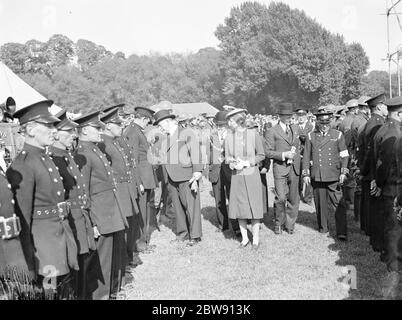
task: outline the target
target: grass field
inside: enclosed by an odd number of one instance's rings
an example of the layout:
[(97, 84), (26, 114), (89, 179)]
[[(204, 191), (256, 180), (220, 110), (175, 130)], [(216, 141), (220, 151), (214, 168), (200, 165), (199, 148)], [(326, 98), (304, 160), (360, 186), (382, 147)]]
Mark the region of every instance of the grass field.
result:
[[(121, 293), (120, 299), (148, 300), (159, 299), (163, 300), (186, 299), (216, 300), (223, 299), (249, 300), (292, 299), (388, 299), (383, 290), (389, 286), (385, 267), (379, 260), (379, 254), (372, 251), (369, 245), (367, 237), (362, 235), (350, 212), (348, 218), (349, 242), (341, 243), (334, 239), (334, 217), (331, 222), (331, 238), (316, 232), (316, 217), (313, 208), (301, 203), (299, 216), (294, 235), (283, 234), (278, 236), (273, 233), (272, 193), (270, 193), (270, 212), (265, 217), (260, 236), (261, 248), (256, 252), (248, 248), (238, 249), (239, 242), (234, 238), (231, 230), (225, 233), (217, 232), (214, 201), (210, 193), (210, 182), (204, 180), (201, 190), (203, 237), (199, 245), (192, 247), (169, 243), (174, 237), (174, 221), (165, 221), (159, 231), (155, 230), (152, 234), (152, 241), (157, 247), (153, 253), (140, 255), (144, 263), (131, 271), (131, 281)], [(357, 289), (353, 290), (345, 284), (344, 266), (355, 266), (357, 273)], [(273, 186), (272, 176), (268, 177), (268, 185)], [(402, 298), (398, 293), (396, 299)]]

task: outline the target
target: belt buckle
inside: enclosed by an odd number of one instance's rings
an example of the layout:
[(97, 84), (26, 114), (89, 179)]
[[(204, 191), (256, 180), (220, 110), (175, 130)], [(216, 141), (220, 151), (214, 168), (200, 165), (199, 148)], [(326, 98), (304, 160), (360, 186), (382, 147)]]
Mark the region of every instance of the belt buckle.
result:
[(0, 233), (1, 239), (5, 240), (6, 238), (7, 240), (8, 235), (6, 222), (4, 217), (0, 216)]
[(8, 225), (8, 223), (10, 220), (10, 218), (8, 218), (0, 217), (0, 223), (1, 223), (3, 227), (4, 233), (1, 237), (3, 240), (7, 240), (12, 238), (13, 237), (12, 230), (11, 226)]
[[(64, 220), (67, 213), (68, 203), (66, 202), (59, 202), (61, 203), (57, 203), (57, 206), (58, 216), (62, 221)], [(66, 214), (63, 214), (64, 213)]]

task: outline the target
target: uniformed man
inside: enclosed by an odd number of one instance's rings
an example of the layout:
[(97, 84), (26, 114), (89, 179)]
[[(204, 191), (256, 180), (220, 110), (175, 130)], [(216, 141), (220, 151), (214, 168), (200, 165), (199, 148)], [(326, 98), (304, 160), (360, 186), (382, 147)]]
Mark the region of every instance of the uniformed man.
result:
[(79, 143), (77, 148), (74, 153), (74, 159), (80, 168), (85, 186), (90, 205), (89, 210), (91, 219), (95, 227), (94, 232), (96, 239), (97, 254), (89, 266), (90, 269), (101, 269), (101, 274), (89, 272), (90, 283), (97, 282), (97, 287), (92, 296), (93, 299), (107, 299), (114, 298), (117, 292), (124, 274), (122, 268), (122, 250), (121, 246), (124, 239), (125, 229), (128, 225), (118, 196), (116, 182), (112, 168), (106, 156), (95, 144), (101, 141), (101, 130), (106, 125), (99, 120), (100, 111), (96, 111), (74, 119), (79, 125), (78, 129)]
[(18, 154), (14, 161), (6, 172), (14, 193), (16, 209), (22, 219), (22, 232), (21, 237), (24, 251), (29, 267), (37, 273), (39, 286), (45, 282), (53, 289), (55, 284), (60, 298), (65, 297), (71, 298), (72, 292), (70, 269), (78, 270), (77, 247), (73, 234), (69, 224), (70, 212), (65, 201), (65, 191), (62, 178), (56, 166), (52, 160), (46, 153), (46, 147), (54, 143), (54, 123), (59, 123), (59, 119), (50, 114), (48, 109), (54, 102), (50, 100), (45, 100), (20, 109), (13, 115), (20, 121), (21, 129), (25, 136), (25, 143), (22, 152)]
[(158, 182), (154, 168), (149, 161), (150, 145), (144, 133), (144, 131), (152, 120), (153, 110), (143, 107), (136, 107), (135, 109), (134, 120), (127, 128), (124, 135), (128, 144), (132, 149), (136, 160), (139, 175), (138, 176), (140, 189), (139, 200), (139, 209), (141, 214), (139, 222), (141, 232), (141, 236), (137, 243), (137, 248), (139, 252), (149, 253), (153, 251), (155, 247), (154, 245), (150, 245), (150, 222), (152, 211), (154, 207), (153, 198), (154, 190), (157, 186)]
[[(347, 165), (349, 155), (342, 132), (330, 128), (330, 123), (333, 112), (326, 112), (323, 110), (316, 114), (317, 120), (317, 128), (307, 136), (302, 166), (303, 179), (306, 184), (312, 184), (316, 209), (319, 233), (328, 234), (329, 230), (329, 211), (335, 212), (336, 232), (338, 239), (343, 241), (347, 240), (346, 209), (346, 205), (342, 197), (341, 186), (345, 180), (348, 173)], [(310, 169), (310, 161), (313, 162)]]
[(78, 124), (68, 119), (66, 114), (67, 110), (62, 110), (55, 116), (61, 120), (56, 126), (57, 132), (54, 136), (55, 142), (49, 147), (48, 154), (56, 165), (61, 176), (65, 192), (65, 199), (71, 212), (71, 219), (70, 223), (78, 249), (78, 258), (79, 270), (75, 277), (75, 291), (79, 300), (83, 300), (88, 298), (90, 294), (88, 291), (92, 285), (88, 281), (87, 273), (95, 271), (88, 269), (88, 265), (96, 249), (92, 225), (88, 212), (87, 194), (85, 193), (86, 187), (81, 173), (71, 154), (71, 150), (73, 142), (76, 137), (76, 128)]
[[(7, 288), (2, 280), (10, 281), (13, 284), (10, 286), (17, 286), (23, 284), (20, 279), (28, 279), (32, 280), (32, 274), (29, 270), (24, 254), (19, 235), (21, 231), (21, 227), (20, 218), (16, 215), (14, 206), (15, 202), (13, 198), (13, 194), (11, 190), (11, 186), (8, 181), (4, 170), (0, 166), (0, 288)], [(18, 298), (13, 296), (14, 292), (7, 292), (7, 295), (13, 299)], [(0, 296), (6, 293), (0, 289)]]
[[(127, 239), (127, 243), (128, 261), (130, 267), (135, 267), (143, 263), (139, 256), (136, 242), (141, 236), (139, 214), (134, 214), (130, 222), (128, 218), (129, 228), (132, 232), (126, 234)], [(120, 137), (116, 138), (123, 150), (127, 158), (126, 158), (132, 174), (131, 187), (134, 193), (132, 194), (135, 198), (138, 211), (139, 211), (139, 197), (140, 193), (139, 180), (139, 174), (136, 161), (133, 150), (127, 141), (127, 138), (122, 134)], [(132, 120), (131, 117), (134, 115), (123, 108), (126, 105), (122, 104), (117, 106), (121, 112), (121, 116), (124, 120), (123, 131), (124, 132), (130, 124)]]
[(389, 233), (393, 228), (394, 224), (393, 209), (393, 201), (397, 195), (396, 185), (398, 176), (396, 158), (395, 142), (402, 136), (402, 106), (401, 97), (397, 97), (383, 102), (388, 108), (388, 117), (384, 125), (380, 127), (374, 137), (374, 158), (376, 161), (376, 166), (374, 187), (371, 192), (378, 197), (377, 204), (373, 213), (370, 209), (370, 219), (368, 227), (370, 228), (370, 242), (375, 252), (381, 252), (380, 258), (388, 262), (389, 242)]
[(402, 136), (402, 97), (396, 97), (387, 100), (383, 103), (388, 107), (388, 118), (384, 125), (380, 128), (374, 138), (374, 152), (377, 157), (376, 175), (375, 176), (376, 187), (381, 194), (376, 214), (373, 217), (372, 223), (376, 226), (372, 229), (373, 247), (376, 251), (382, 250), (381, 258), (387, 265), (388, 271), (397, 273), (400, 272), (400, 263), (402, 256), (401, 243), (401, 221), (400, 210), (394, 210), (401, 205), (401, 166), (402, 160), (401, 156)]
[[(391, 167), (396, 165), (397, 169), (395, 183), (396, 181), (396, 195), (394, 205), (388, 201), (391, 200), (387, 197), (384, 207), (385, 213), (385, 243), (387, 255), (385, 261), (387, 265), (387, 269), (396, 281), (394, 281), (394, 289), (396, 290), (399, 284), (402, 256), (402, 137), (399, 137), (394, 145), (395, 159), (391, 163)], [(402, 121), (402, 97), (399, 96), (386, 101), (389, 110), (394, 112), (394, 119), (400, 122)]]
[(165, 172), (164, 176), (168, 183), (174, 209), (176, 216), (176, 225), (177, 241), (189, 240), (187, 245), (192, 246), (201, 241), (202, 232), (201, 219), (199, 180), (201, 179), (204, 166), (201, 162), (201, 157), (199, 143), (196, 138), (197, 137), (191, 129), (180, 130), (174, 115), (165, 110), (160, 110), (154, 114), (154, 125), (158, 125), (162, 131), (168, 135), (168, 138), (164, 140), (161, 150), (166, 157), (163, 166)]
[(139, 210), (137, 204), (137, 197), (138, 193), (133, 182), (133, 173), (129, 163), (129, 157), (119, 143), (119, 139), (122, 135), (122, 121), (118, 114), (119, 106), (114, 108), (101, 115), (101, 121), (106, 124), (102, 136), (102, 142), (98, 143), (98, 147), (103, 151), (110, 161), (117, 187), (117, 192), (119, 196), (122, 211), (123, 211), (128, 223), (125, 236), (126, 246), (124, 249), (124, 244), (122, 241), (122, 249), (126, 250), (126, 252), (121, 254), (127, 256), (126, 265), (137, 266), (134, 261), (135, 239), (134, 234), (135, 230), (134, 219), (134, 215), (139, 215)]
[(370, 193), (374, 186), (372, 182), (375, 176), (376, 162), (374, 158), (374, 142), (373, 138), (379, 129), (384, 123), (388, 112), (387, 108), (384, 104), (385, 98), (385, 94), (380, 94), (367, 101), (368, 106), (371, 111), (371, 117), (361, 129), (361, 131), (358, 136), (358, 147), (357, 158), (358, 164), (362, 178), (362, 194), (360, 204), (360, 209), (356, 216), (360, 219), (361, 230), (366, 232), (367, 236), (371, 232), (367, 227), (370, 220), (371, 214), (375, 212), (376, 197), (371, 196)]

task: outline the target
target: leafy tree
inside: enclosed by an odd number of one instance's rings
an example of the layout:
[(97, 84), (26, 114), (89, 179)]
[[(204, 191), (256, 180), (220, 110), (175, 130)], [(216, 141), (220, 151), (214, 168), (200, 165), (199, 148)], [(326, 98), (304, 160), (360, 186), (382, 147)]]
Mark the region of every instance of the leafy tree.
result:
[(255, 2), (247, 2), (232, 9), (229, 17), (225, 19), (225, 24), (217, 27), (216, 36), (221, 42), (223, 62), (222, 67), (225, 78), (223, 88), (223, 92), (229, 101), (239, 106), (247, 106), (251, 112), (263, 110), (271, 111), (275, 109), (274, 103), (287, 100), (297, 105), (314, 106), (326, 103), (338, 103), (359, 89), (359, 80), (365, 73), (368, 66), (368, 60), (360, 45), (347, 45), (341, 36), (332, 34), (300, 10), (292, 10), (289, 6), (282, 3), (272, 3), (268, 6)]

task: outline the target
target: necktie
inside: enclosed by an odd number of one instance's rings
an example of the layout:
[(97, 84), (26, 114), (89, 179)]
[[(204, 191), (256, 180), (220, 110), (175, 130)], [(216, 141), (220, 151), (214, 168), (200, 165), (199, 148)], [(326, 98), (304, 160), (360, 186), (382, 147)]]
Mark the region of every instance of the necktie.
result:
[(289, 125), (286, 125), (286, 134), (289, 140), (290, 138), (291, 140), (291, 131)]

